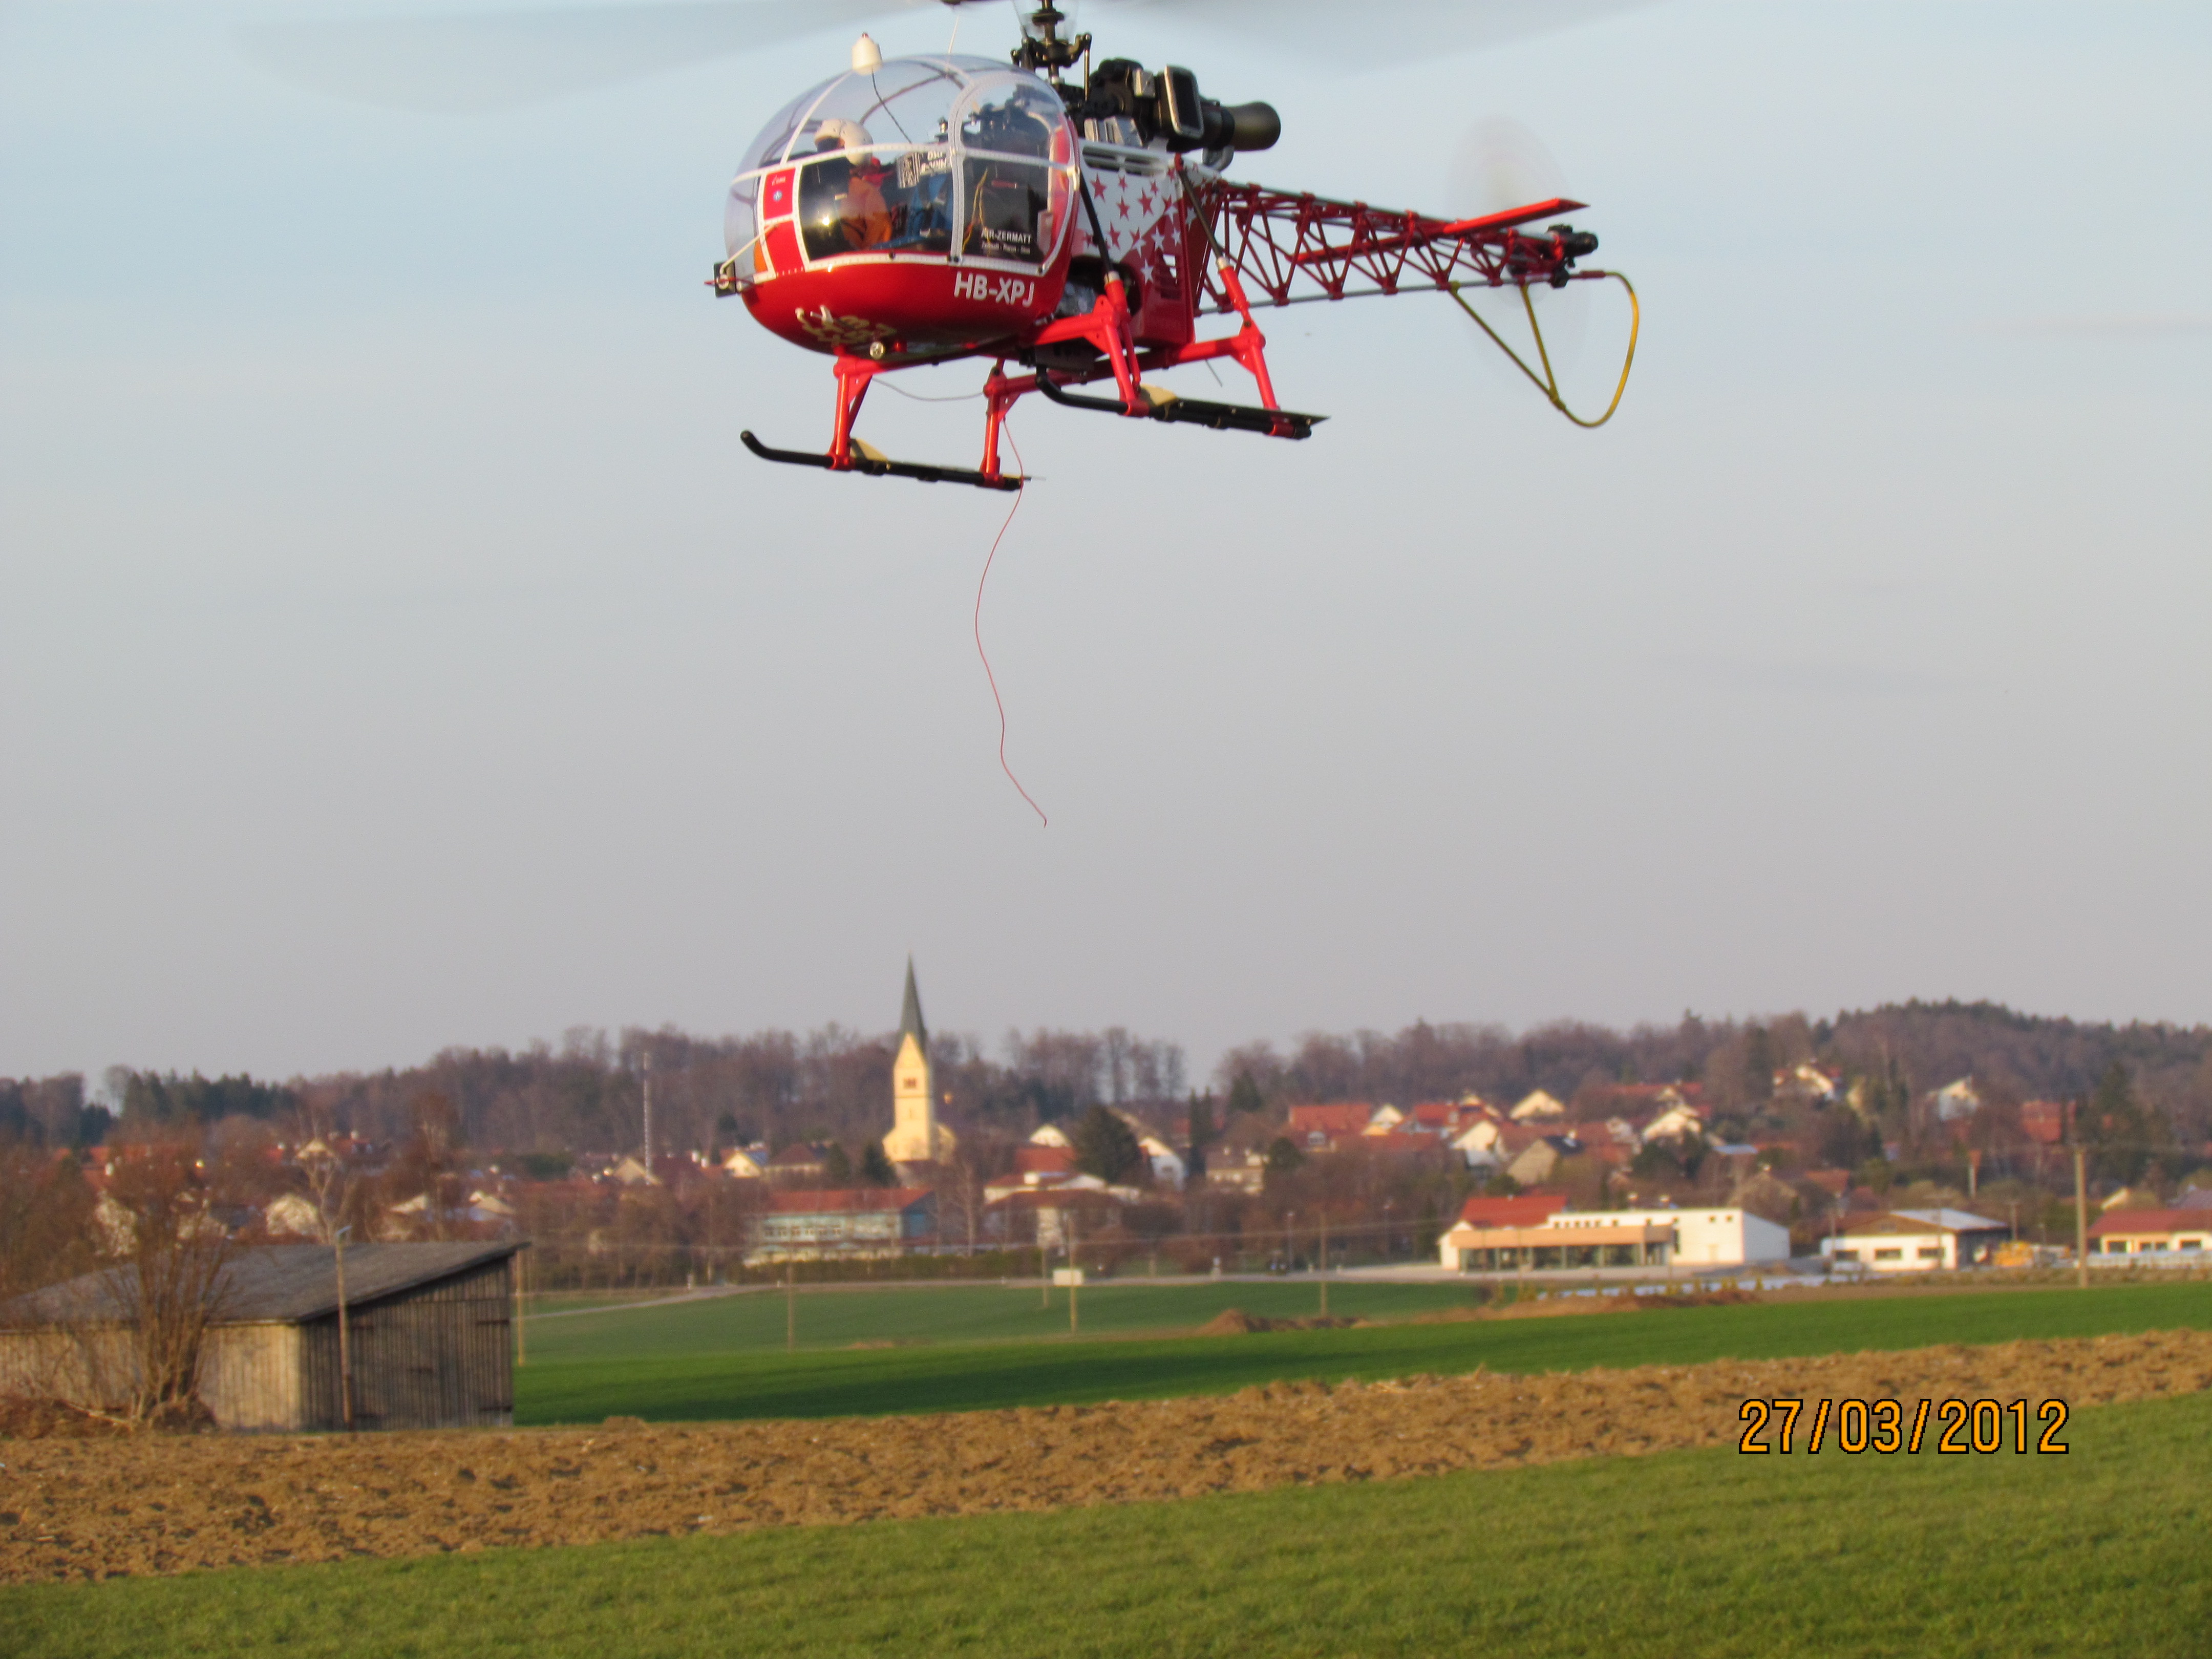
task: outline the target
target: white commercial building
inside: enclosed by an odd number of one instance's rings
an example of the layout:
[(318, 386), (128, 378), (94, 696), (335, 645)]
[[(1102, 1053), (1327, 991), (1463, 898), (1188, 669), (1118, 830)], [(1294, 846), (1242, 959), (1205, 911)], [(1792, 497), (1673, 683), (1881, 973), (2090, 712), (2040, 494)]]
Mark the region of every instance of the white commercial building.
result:
[(1667, 1266), (1695, 1271), (1786, 1261), (1790, 1252), (1788, 1229), (1739, 1208), (1656, 1209), (1595, 1212), (1558, 1211), (1536, 1225), (1480, 1228), (1462, 1221), (1440, 1240), (1439, 1255), (1444, 1267), (1472, 1271), (1507, 1271)]
[[(1674, 1266), (1691, 1269), (1788, 1261), (1790, 1252), (1788, 1228), (1740, 1208), (1688, 1209), (1661, 1208), (1607, 1212), (1607, 1218), (1620, 1224), (1672, 1225), (1674, 1232)], [(1551, 1218), (1554, 1226), (1576, 1218), (1565, 1212)]]

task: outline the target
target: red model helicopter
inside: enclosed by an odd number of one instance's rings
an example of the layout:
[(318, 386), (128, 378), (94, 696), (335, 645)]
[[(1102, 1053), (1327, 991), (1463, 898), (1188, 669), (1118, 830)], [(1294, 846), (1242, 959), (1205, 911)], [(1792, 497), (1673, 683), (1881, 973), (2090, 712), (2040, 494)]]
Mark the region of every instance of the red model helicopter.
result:
[[(1000, 468), (999, 436), (1008, 410), (1030, 392), (1069, 408), (1302, 441), (1322, 418), (1278, 404), (1254, 307), (1437, 289), (1450, 293), (1569, 418), (1595, 427), (1613, 412), (1584, 422), (1565, 408), (1538, 329), (1539, 375), (1459, 296), (1462, 287), (1517, 288), (1535, 327), (1530, 287), (1622, 276), (1576, 266), (1597, 249), (1597, 237), (1558, 219), (1585, 204), (1557, 198), (1472, 219), (1446, 220), (1231, 181), (1223, 173), (1237, 154), (1271, 148), (1281, 133), (1278, 113), (1264, 102), (1231, 106), (1202, 94), (1190, 70), (1091, 58), (1090, 35), (1061, 36), (1064, 15), (1048, 0), (1030, 12), (1010, 64), (951, 54), (884, 59), (867, 34), (854, 45), (851, 70), (806, 92), (778, 113), (749, 149), (727, 198), (726, 251), (711, 283), (782, 339), (833, 356), (836, 399), (830, 447), (821, 453), (770, 447), (748, 429), (741, 439), (762, 459), (835, 471), (1016, 490), (1027, 481)], [(887, 459), (854, 435), (854, 422), (877, 376), (966, 357), (989, 361), (982, 458), (975, 470)], [(1143, 379), (1147, 374), (1231, 358), (1256, 382), (1256, 405), (1181, 398)], [(1201, 318), (1235, 315), (1234, 332), (1201, 338)]]

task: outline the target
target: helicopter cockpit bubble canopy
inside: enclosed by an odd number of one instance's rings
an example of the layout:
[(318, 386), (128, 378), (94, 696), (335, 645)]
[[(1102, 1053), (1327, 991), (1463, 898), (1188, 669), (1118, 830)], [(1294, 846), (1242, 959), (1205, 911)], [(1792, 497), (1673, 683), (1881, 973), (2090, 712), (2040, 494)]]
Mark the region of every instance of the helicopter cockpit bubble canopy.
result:
[(1038, 271), (1051, 265), (1066, 240), (1073, 197), (1076, 137), (1059, 94), (1036, 75), (981, 57), (947, 56), (886, 59), (872, 73), (844, 73), (815, 87), (778, 112), (745, 152), (725, 209), (726, 249), (738, 281), (764, 280), (788, 270), (775, 225), (788, 213), (798, 228), (796, 254), (810, 270), (829, 261), (935, 257), (951, 264), (979, 261)]

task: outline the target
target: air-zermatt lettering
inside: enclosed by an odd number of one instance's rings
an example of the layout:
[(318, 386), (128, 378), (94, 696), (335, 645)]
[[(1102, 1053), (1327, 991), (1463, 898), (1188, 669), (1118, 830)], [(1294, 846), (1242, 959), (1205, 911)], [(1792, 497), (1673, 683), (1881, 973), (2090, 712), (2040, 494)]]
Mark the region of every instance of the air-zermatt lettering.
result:
[(957, 272), (954, 282), (955, 298), (1026, 307), (1035, 303), (1036, 283), (1033, 279), (1000, 276), (981, 271)]

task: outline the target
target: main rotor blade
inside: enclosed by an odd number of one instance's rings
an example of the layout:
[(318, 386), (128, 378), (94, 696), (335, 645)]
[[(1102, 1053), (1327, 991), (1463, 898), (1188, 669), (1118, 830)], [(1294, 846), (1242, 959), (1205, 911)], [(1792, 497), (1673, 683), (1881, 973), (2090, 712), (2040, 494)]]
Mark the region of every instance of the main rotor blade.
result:
[(1262, 47), (1325, 56), (1328, 62), (1352, 68), (1368, 68), (1449, 56), (1558, 31), (1654, 3), (1658, 0), (1389, 0), (1388, 4), (1353, 8), (1335, 0), (1103, 0), (1118, 9), (1139, 9), (1176, 15), (1218, 34), (1236, 34)]
[(240, 51), (254, 64), (296, 85), (349, 100), (432, 112), (477, 112), (562, 96), (771, 46), (938, 0), (653, 0), (652, 3), (534, 9), (486, 13), (319, 20), (241, 26), (234, 36)]
[[(647, 0), (642, 4), (590, 4), (496, 11), (273, 22), (242, 26), (234, 36), (240, 52), (258, 65), (299, 86), (356, 101), (434, 112), (477, 112), (588, 90), (919, 8), (937, 8), (941, 0)], [(1453, 54), (1574, 25), (1656, 0), (1401, 0), (1350, 16), (1340, 0), (1090, 0), (1118, 11), (1148, 10), (1265, 47), (1326, 55), (1332, 63), (1363, 68)], [(969, 49), (996, 54), (980, 39)]]

